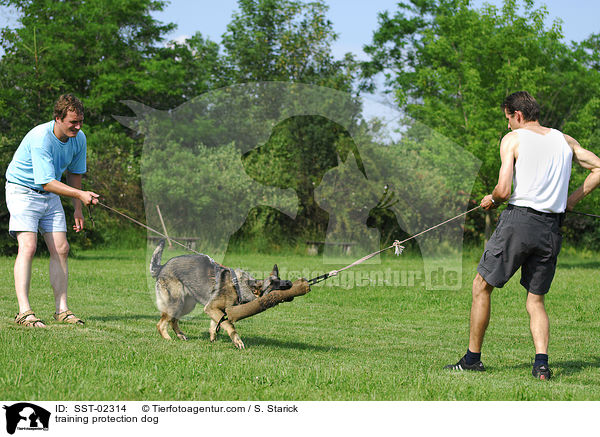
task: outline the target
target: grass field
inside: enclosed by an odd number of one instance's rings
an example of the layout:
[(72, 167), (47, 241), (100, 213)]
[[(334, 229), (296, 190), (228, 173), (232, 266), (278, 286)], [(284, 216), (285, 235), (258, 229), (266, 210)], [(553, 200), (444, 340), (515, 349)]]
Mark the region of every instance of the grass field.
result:
[[(524, 305), (525, 295), (516, 278), (493, 295), (491, 322), (486, 337), (482, 359), (489, 370), (482, 374), (453, 374), (441, 369), (445, 364), (457, 362), (467, 347), (470, 286), (480, 252), (465, 253), (462, 287), (459, 291), (426, 291), (421, 285), (340, 287), (327, 281), (304, 296), (236, 324), (247, 349), (237, 350), (224, 332), (213, 345), (208, 340), (208, 320), (200, 307), (180, 324), (190, 340), (168, 342), (159, 337), (155, 327), (158, 317), (146, 275), (146, 251), (132, 250), (80, 252), (70, 260), (70, 307), (87, 322), (83, 328), (52, 323), (53, 301), (47, 274), (47, 259), (39, 257), (34, 261), (31, 300), (33, 309), (50, 325), (46, 330), (17, 327), (12, 321), (17, 309), (12, 280), (13, 258), (0, 258), (0, 273), (4, 279), (0, 286), (0, 398), (4, 400), (299, 400), (599, 400), (600, 334), (598, 319), (600, 304), (597, 254), (564, 250), (559, 261), (559, 269), (546, 303), (551, 321), (550, 363), (555, 375), (550, 382), (535, 381), (530, 374), (534, 352)], [(285, 273), (334, 268), (321, 265), (319, 257), (232, 255), (224, 263), (264, 272), (277, 262), (284, 278), (295, 279)], [(388, 258), (376, 269), (423, 270), (422, 260), (407, 253), (398, 258)], [(373, 264), (356, 267), (355, 273), (373, 271)]]

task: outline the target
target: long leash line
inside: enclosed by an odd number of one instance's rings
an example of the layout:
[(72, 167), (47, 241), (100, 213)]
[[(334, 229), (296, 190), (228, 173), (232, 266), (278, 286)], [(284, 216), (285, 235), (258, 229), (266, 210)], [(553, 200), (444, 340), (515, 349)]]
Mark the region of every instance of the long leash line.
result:
[[(182, 247), (199, 255), (200, 253), (193, 249), (178, 241), (173, 239), (154, 229), (144, 224), (125, 214), (98, 201), (97, 204), (111, 211), (116, 213), (121, 216), (146, 229), (166, 239), (177, 244)], [(88, 210), (90, 214), (91, 219), (91, 206)]]
[(313, 278), (308, 281), (309, 285), (313, 285), (318, 283), (338, 274), (340, 272), (355, 266), (383, 252), (393, 248), (395, 249), (395, 254), (397, 255), (401, 254), (404, 248), (403, 244), (415, 238), (433, 230), (472, 212), (482, 207), (479, 205), (471, 209), (445, 221), (429, 228), (402, 241), (397, 240), (391, 245), (385, 248), (372, 253), (340, 269), (335, 270), (320, 276)]
[[(477, 206), (452, 218), (427, 229), (402, 241), (396, 240), (392, 245), (378, 251), (372, 253), (338, 270), (334, 270), (330, 272), (312, 279), (308, 281), (309, 285), (313, 285), (336, 275), (340, 272), (355, 266), (379, 254), (392, 248), (395, 248), (396, 255), (401, 254), (404, 247), (402, 244), (448, 223), (472, 212), (481, 207)], [(135, 219), (99, 201), (98, 200), (97, 204), (123, 217), (144, 228), (177, 244), (186, 249), (200, 255), (200, 253), (190, 248), (184, 244), (167, 236), (160, 232)], [(90, 219), (93, 223), (90, 204), (88, 208)]]
[[(365, 256), (342, 268), (308, 280), (309, 285), (314, 285), (336, 275), (340, 272), (353, 267), (387, 250), (394, 248), (396, 255), (400, 255), (404, 248), (403, 244), (415, 238), (453, 221), (474, 211), (482, 207), (479, 205), (471, 209), (447, 220), (418, 233), (404, 240), (400, 241), (396, 240), (392, 245)], [(98, 200), (97, 204), (121, 216), (146, 229), (158, 235), (175, 243), (183, 248), (200, 255), (200, 253), (184, 244), (171, 238), (139, 221), (99, 201)], [(600, 218), (600, 215), (596, 215), (577, 211), (569, 211), (567, 212), (596, 218)], [(94, 225), (91, 210), (91, 205), (88, 205), (88, 209), (90, 220)]]
[(582, 215), (595, 218), (600, 218), (600, 215), (595, 215), (593, 214), (576, 211), (571, 210), (566, 212), (571, 213)]
[[(310, 286), (316, 284), (336, 275), (340, 272), (362, 263), (363, 262), (379, 254), (392, 248), (395, 248), (395, 254), (397, 255), (401, 254), (404, 247), (402, 244), (417, 237), (444, 225), (450, 222), (468, 214), (482, 207), (479, 205), (467, 211), (436, 225), (410, 237), (402, 241), (396, 240), (392, 245), (378, 251), (372, 253), (340, 269), (332, 271), (323, 275), (314, 278), (308, 281)], [(577, 211), (569, 211), (567, 212), (595, 218), (600, 218), (600, 215), (596, 215)]]

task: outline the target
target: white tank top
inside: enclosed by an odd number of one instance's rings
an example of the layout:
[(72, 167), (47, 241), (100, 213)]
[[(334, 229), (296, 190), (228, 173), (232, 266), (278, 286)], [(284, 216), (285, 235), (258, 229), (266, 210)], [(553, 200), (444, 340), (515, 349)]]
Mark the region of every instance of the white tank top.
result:
[(515, 164), (513, 180), (514, 188), (509, 203), (518, 206), (529, 207), (541, 212), (556, 213), (561, 213), (565, 211), (566, 207), (573, 152), (560, 131), (553, 129), (545, 135), (538, 134), (527, 129), (517, 129), (519, 140), (518, 158)]

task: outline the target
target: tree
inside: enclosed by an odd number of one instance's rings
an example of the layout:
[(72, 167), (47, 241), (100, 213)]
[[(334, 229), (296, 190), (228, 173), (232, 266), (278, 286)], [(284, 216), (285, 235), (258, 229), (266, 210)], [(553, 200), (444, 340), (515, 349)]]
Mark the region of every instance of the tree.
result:
[[(502, 9), (488, 4), (480, 9), (473, 9), (470, 0), (413, 0), (399, 3), (397, 12), (392, 16), (387, 12), (380, 14), (379, 25), (372, 42), (364, 49), (371, 57), (370, 61), (363, 64), (363, 88), (374, 90), (373, 76), (384, 73), (386, 92), (392, 93), (398, 106), (410, 117), (423, 123), (455, 141), (483, 161), (479, 175), (472, 194), (474, 202), (490, 192), (496, 184), (500, 162), (498, 150), (499, 140), (506, 131), (506, 122), (499, 105), (510, 92), (526, 89), (534, 95), (542, 105), (542, 124), (560, 129), (582, 109), (592, 97), (589, 93), (594, 78), (588, 74), (589, 68), (579, 62), (572, 49), (562, 41), (560, 22), (555, 21), (549, 29), (546, 25), (547, 11), (545, 6), (535, 10), (533, 0), (505, 0)], [(486, 236), (491, 232), (491, 217), (486, 213)], [(525, 12), (521, 15), (518, 11), (522, 3)]]
[[(229, 83), (273, 81), (297, 82), (330, 87), (339, 91), (351, 93), (356, 64), (349, 54), (342, 60), (334, 60), (331, 50), (331, 43), (337, 38), (331, 22), (326, 18), (327, 7), (323, 0), (308, 2), (293, 0), (239, 0), (239, 12), (235, 14), (223, 38), (225, 73)], [(245, 160), (246, 169), (256, 179), (268, 185), (286, 186), (295, 189), (300, 199), (299, 215), (296, 221), (297, 234), (322, 239), (327, 225), (327, 214), (319, 208), (314, 199), (314, 190), (319, 184), (324, 173), (337, 165), (338, 155), (345, 159), (349, 145), (347, 132), (342, 132), (336, 124), (321, 117), (311, 116), (300, 116), (291, 118), (276, 126), (267, 147), (262, 147), (246, 155)], [(260, 220), (269, 221), (273, 211), (269, 210), (255, 215)]]
[[(85, 132), (88, 137), (88, 173), (83, 185), (90, 189), (104, 186), (105, 181), (122, 181), (122, 186), (112, 186), (101, 193), (107, 202), (117, 207), (125, 207), (140, 217), (143, 210), (138, 171), (134, 169), (141, 149), (141, 141), (130, 139), (130, 133), (113, 119), (113, 114), (121, 114), (128, 109), (119, 102), (128, 98), (139, 99), (149, 87), (147, 81), (156, 81), (157, 73), (150, 70), (152, 58), (166, 57), (166, 48), (159, 47), (165, 33), (173, 29), (174, 25), (163, 25), (152, 18), (150, 12), (163, 9), (165, 2), (152, 0), (100, 0), (91, 2), (78, 0), (56, 2), (41, 0), (0, 0), (1, 5), (13, 8), (19, 13), (19, 27), (1, 29), (0, 44), (5, 54), (0, 60), (0, 137), (3, 147), (2, 160), (3, 168), (8, 163), (25, 133), (36, 125), (51, 119), (54, 102), (61, 93), (70, 92), (78, 96), (85, 105)], [(175, 101), (172, 90), (182, 89), (176, 84), (167, 92), (147, 94), (150, 105), (166, 101), (165, 95)], [(64, 201), (65, 207), (69, 208), (70, 202)]]
[(228, 68), (228, 80), (233, 83), (276, 80), (330, 86), (336, 89), (350, 91), (352, 83), (348, 80), (351, 76), (353, 65), (349, 57), (342, 61), (334, 61), (331, 51), (331, 45), (337, 38), (331, 22), (326, 18), (327, 6), (323, 0), (304, 2), (297, 0), (238, 0), (239, 12), (235, 13), (223, 37), (224, 58)]
[[(586, 148), (600, 156), (600, 34), (590, 36), (586, 41), (573, 45), (578, 61), (588, 69), (588, 75), (587, 79), (588, 87), (587, 92), (590, 97), (582, 108), (564, 126), (563, 131), (575, 138)], [(600, 247), (600, 231), (597, 225), (597, 220), (579, 215), (568, 214), (563, 228), (566, 236), (570, 241), (574, 241), (587, 248)], [(590, 212), (596, 214), (600, 211), (600, 197), (597, 191), (586, 197), (577, 205), (576, 209), (583, 212)], [(574, 165), (571, 177), (570, 191), (574, 190), (581, 185), (589, 173), (577, 165)]]
[[(93, 124), (112, 122), (111, 115), (122, 109), (119, 100), (138, 96), (135, 78), (143, 62), (161, 49), (156, 48), (163, 39), (163, 35), (174, 28), (173, 24), (163, 25), (152, 18), (149, 12), (162, 10), (166, 2), (151, 0), (105, 0), (90, 2), (80, 0), (65, 2), (49, 2), (42, 0), (1, 0), (0, 4), (15, 8), (20, 15), (19, 21), (21, 27), (14, 29), (3, 28), (1, 44), (6, 53), (2, 59), (3, 73), (2, 101), (19, 102), (7, 116), (14, 123), (24, 123), (18, 127), (26, 130), (34, 124), (47, 120), (57, 95), (65, 91), (73, 92), (86, 101), (86, 122)], [(26, 114), (26, 117), (13, 117), (16, 113)]]

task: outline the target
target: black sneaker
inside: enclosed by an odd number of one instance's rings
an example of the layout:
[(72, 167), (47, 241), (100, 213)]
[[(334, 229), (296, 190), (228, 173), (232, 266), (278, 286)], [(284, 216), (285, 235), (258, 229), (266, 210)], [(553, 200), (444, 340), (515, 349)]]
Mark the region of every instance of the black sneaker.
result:
[(467, 364), (464, 355), (457, 364), (451, 365), (447, 365), (443, 368), (456, 371), (479, 371), (481, 372), (486, 370), (481, 360), (473, 364)]
[(552, 377), (552, 372), (547, 365), (543, 364), (538, 366), (533, 366), (532, 373), (533, 377), (537, 379), (544, 380), (548, 380)]

